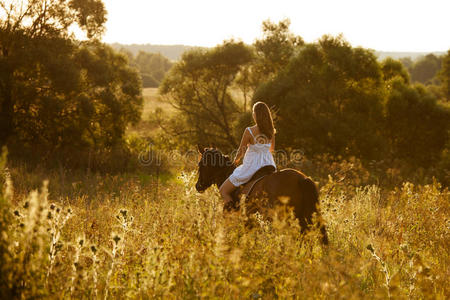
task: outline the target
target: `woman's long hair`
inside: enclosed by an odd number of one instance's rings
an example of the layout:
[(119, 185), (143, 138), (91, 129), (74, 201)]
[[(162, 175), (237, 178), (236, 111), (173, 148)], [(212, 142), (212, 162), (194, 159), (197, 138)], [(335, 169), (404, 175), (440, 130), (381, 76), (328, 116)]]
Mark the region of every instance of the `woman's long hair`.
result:
[(263, 102), (256, 102), (253, 106), (253, 111), (255, 115), (256, 123), (259, 129), (261, 135), (263, 135), (269, 140), (271, 140), (276, 131), (274, 127), (273, 122), (272, 116), (269, 107)]

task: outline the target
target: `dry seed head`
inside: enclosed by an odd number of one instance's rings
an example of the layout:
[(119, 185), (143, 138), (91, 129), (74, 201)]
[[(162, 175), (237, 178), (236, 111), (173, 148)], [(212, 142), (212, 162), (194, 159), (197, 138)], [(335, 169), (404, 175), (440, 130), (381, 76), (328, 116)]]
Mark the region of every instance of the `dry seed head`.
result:
[(53, 210), (56, 208), (55, 204), (52, 203), (50, 206), (50, 209)]
[(81, 246), (79, 247), (83, 247), (84, 241), (83, 237), (82, 239), (81, 237), (78, 241), (78, 244)]
[(372, 253), (374, 253), (374, 249), (372, 245), (373, 244), (369, 244), (369, 246), (368, 244), (366, 248)]
[(114, 234), (113, 239), (113, 240), (117, 245), (118, 243), (121, 239), (117, 234)]
[(14, 213), (15, 216), (20, 217), (20, 214), (18, 210), (15, 210)]
[(94, 255), (97, 251), (97, 249), (95, 245), (91, 245), (90, 249)]
[(47, 215), (47, 219), (50, 220), (53, 218), (52, 213), (49, 211)]
[(29, 201), (26, 201), (23, 206), (24, 209), (28, 209), (30, 204), (29, 205)]

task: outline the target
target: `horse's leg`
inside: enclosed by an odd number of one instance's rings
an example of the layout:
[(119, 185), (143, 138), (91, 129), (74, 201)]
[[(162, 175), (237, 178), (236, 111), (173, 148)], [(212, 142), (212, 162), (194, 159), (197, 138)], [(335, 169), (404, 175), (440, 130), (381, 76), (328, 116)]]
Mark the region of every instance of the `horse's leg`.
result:
[(300, 189), (300, 197), (302, 197), (302, 201), (297, 202), (296, 208), (296, 214), (298, 213), (299, 222), (303, 232), (312, 222), (312, 217), (314, 212), (316, 212), (318, 219), (318, 224), (321, 234), (321, 240), (323, 244), (328, 245), (328, 237), (326, 231), (326, 229), (319, 211), (318, 209), (319, 200), (319, 196), (317, 188), (314, 182), (309, 178), (302, 178), (299, 183)]

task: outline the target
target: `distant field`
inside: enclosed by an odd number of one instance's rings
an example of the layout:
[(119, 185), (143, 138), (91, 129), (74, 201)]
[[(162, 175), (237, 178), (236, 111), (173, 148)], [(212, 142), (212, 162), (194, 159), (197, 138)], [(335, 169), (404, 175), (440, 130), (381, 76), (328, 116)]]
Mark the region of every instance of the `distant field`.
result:
[(173, 115), (176, 111), (173, 106), (168, 103), (163, 101), (160, 96), (158, 92), (158, 88), (144, 88), (143, 91), (144, 103), (142, 113), (141, 121), (135, 126), (128, 128), (127, 135), (134, 134), (141, 136), (149, 136), (153, 132), (158, 129), (158, 126), (152, 118), (154, 115), (156, 109), (158, 108), (162, 109), (163, 114), (167, 116)]
[(165, 112), (171, 114), (175, 112), (175, 109), (168, 103), (163, 101), (160, 96), (158, 92), (158, 88), (144, 88), (143, 90), (144, 102), (144, 106), (142, 116), (142, 120), (148, 120), (150, 115), (153, 114), (156, 108), (160, 108)]

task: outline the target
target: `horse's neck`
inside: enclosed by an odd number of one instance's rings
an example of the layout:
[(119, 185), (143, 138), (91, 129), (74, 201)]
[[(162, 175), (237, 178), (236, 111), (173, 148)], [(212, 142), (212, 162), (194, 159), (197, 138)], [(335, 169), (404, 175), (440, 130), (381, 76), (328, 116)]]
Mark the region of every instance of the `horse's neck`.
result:
[(230, 165), (232, 166), (227, 166), (222, 169), (221, 172), (217, 178), (217, 182), (216, 183), (219, 188), (232, 173), (236, 167), (235, 165)]

